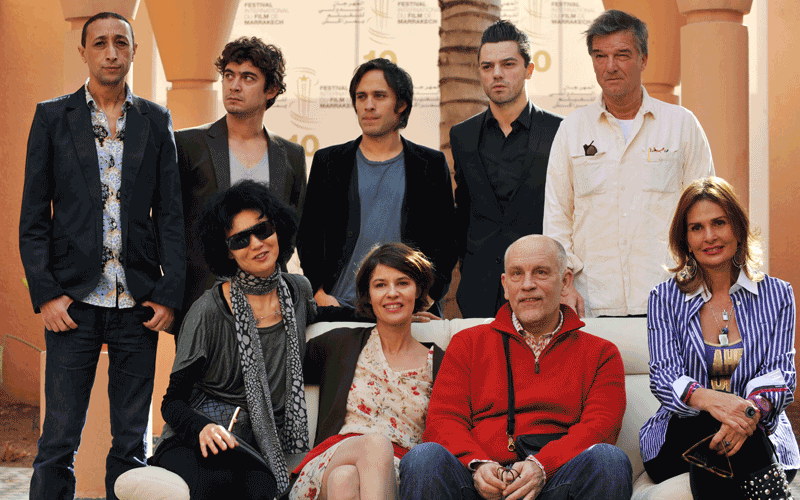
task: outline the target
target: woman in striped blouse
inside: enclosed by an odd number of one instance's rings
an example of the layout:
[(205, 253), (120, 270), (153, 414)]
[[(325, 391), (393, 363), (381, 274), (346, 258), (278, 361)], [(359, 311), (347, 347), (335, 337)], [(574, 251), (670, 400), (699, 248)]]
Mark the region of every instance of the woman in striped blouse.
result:
[(795, 302), (790, 284), (759, 272), (760, 248), (743, 207), (728, 182), (715, 176), (694, 181), (681, 195), (669, 232), (670, 249), (677, 265), (670, 270), (675, 277), (655, 287), (650, 295), (648, 308), (651, 390), (662, 405), (640, 430), (640, 446), (646, 472), (657, 483), (689, 470), (693, 495), (698, 498), (791, 498), (787, 487), (800, 465), (800, 453), (785, 409), (793, 399), (796, 381), (794, 358)]

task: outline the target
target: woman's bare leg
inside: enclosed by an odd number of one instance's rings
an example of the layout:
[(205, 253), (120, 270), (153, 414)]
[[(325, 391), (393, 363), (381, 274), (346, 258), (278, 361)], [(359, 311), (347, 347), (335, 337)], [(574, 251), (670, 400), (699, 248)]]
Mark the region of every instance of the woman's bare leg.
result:
[[(330, 460), (323, 475), (321, 489), (322, 499), (337, 500), (353, 498), (357, 500), (395, 500), (397, 496), (397, 487), (394, 463), (394, 450), (389, 439), (379, 434), (368, 434), (359, 437), (348, 439), (341, 444)], [(359, 496), (351, 496), (355, 490)]]

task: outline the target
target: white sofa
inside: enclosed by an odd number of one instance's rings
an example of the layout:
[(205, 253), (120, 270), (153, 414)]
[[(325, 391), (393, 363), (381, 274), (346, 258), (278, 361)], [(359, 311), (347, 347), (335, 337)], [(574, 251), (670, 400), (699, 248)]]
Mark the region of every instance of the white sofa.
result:
[[(668, 499), (673, 500), (692, 500), (687, 473), (654, 486), (643, 469), (638, 442), (638, 432), (642, 425), (658, 409), (658, 403), (649, 390), (648, 357), (646, 318), (596, 318), (585, 320), (587, 325), (583, 330), (614, 342), (620, 350), (624, 362), (627, 404), (621, 432), (617, 444), (629, 457), (633, 468), (634, 500)], [(115, 491), (120, 500), (189, 500), (188, 487), (179, 476), (158, 467), (147, 467), (130, 471), (120, 476), (115, 486)], [(452, 336), (466, 328), (491, 321), (491, 319), (456, 319), (413, 324), (412, 332), (419, 341), (435, 342), (445, 350)], [(318, 386), (306, 386), (310, 436), (314, 436), (317, 422)], [(364, 326), (358, 323), (316, 323), (308, 329), (306, 338), (310, 339), (334, 328), (344, 326)]]

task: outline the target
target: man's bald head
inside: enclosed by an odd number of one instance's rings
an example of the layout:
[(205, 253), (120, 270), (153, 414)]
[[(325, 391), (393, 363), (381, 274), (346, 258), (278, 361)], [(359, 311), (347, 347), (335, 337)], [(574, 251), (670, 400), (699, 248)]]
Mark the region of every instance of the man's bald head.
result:
[(538, 335), (553, 331), (558, 324), (560, 305), (564, 288), (572, 283), (572, 273), (567, 270), (567, 258), (563, 246), (551, 238), (540, 235), (531, 235), (520, 238), (507, 248), (504, 259), (505, 271), (501, 278), (506, 298), (518, 320), (527, 332)]

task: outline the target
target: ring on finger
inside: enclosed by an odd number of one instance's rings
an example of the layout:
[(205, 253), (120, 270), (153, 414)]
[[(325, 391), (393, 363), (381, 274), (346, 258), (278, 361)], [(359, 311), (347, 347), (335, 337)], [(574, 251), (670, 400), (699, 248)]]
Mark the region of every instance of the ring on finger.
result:
[(728, 440), (723, 440), (723, 444), (727, 447), (727, 446), (731, 446), (731, 442), (727, 441)]

